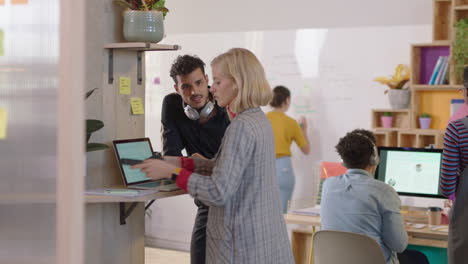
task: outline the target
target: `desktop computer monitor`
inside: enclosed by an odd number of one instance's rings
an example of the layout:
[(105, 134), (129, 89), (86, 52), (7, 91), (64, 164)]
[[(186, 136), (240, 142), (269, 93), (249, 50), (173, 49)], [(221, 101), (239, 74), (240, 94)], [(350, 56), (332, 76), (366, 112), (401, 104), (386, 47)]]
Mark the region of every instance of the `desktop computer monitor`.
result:
[(380, 162), (376, 171), (375, 178), (388, 184), (394, 188), (399, 195), (426, 197), (443, 198), (439, 188), (439, 181), (441, 169), (442, 157), (442, 149), (436, 149), (402, 148), (390, 147), (379, 147)]

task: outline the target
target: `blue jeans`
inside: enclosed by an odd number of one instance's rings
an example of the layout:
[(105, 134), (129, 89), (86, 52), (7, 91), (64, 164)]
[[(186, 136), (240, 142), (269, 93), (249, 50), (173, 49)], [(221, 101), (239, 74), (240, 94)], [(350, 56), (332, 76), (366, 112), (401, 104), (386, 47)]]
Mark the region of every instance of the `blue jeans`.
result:
[(276, 159), (276, 173), (278, 178), (278, 182), (280, 189), (280, 197), (281, 205), (283, 213), (286, 213), (288, 208), (288, 203), (291, 199), (295, 183), (295, 178), (290, 155), (289, 156), (281, 157)]

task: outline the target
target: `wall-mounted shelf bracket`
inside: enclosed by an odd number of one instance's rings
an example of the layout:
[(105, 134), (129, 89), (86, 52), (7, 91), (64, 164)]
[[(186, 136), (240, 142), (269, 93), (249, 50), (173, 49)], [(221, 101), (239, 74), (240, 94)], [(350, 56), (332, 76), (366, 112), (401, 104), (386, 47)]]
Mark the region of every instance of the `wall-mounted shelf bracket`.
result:
[(179, 50), (181, 47), (178, 45), (159, 44), (140, 42), (130, 42), (126, 43), (111, 43), (104, 46), (104, 48), (109, 50), (108, 53), (108, 84), (112, 84), (114, 80), (113, 63), (113, 49), (130, 50), (137, 51), (137, 79), (138, 85), (141, 85), (143, 80), (142, 65), (142, 61), (143, 51), (160, 51)]
[[(120, 221), (120, 225), (124, 225), (126, 224), (126, 220), (131, 214), (138, 204), (138, 202), (133, 202), (127, 210), (125, 207), (125, 202), (121, 202), (119, 203)], [(153, 198), (145, 207), (145, 212), (155, 201)]]
[(120, 208), (120, 225), (125, 225), (127, 217), (129, 217), (138, 204), (138, 202), (133, 202), (128, 209), (125, 208), (125, 204), (124, 202), (120, 202), (119, 204)]

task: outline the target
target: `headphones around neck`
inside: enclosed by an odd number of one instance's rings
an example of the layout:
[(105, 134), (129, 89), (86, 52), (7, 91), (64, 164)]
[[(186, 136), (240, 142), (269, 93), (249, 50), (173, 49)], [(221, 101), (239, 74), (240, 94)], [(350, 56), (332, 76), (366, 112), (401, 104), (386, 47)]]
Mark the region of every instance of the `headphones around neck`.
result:
[(373, 152), (370, 157), (369, 164), (373, 166), (376, 165), (378, 165), (380, 161), (378, 154), (378, 150), (377, 147), (373, 141), (367, 136), (361, 133), (356, 133), (356, 134), (365, 138), (372, 144), (373, 148)]
[(208, 101), (205, 105), (200, 112), (196, 109), (187, 104), (187, 106), (183, 100), (182, 101), (182, 106), (184, 110), (185, 115), (190, 119), (193, 120), (197, 120), (201, 118), (207, 118), (215, 108), (215, 103), (211, 101)]

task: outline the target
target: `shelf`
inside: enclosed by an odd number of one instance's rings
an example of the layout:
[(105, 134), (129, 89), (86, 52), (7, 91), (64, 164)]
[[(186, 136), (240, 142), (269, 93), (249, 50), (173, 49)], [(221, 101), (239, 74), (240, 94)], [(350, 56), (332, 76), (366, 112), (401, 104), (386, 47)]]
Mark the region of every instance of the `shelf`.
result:
[[(406, 129), (410, 128), (410, 113), (409, 109), (372, 109), (372, 115), (371, 119), (372, 123), (372, 128), (377, 129), (387, 129), (387, 131), (396, 131), (396, 129), (402, 129), (406, 128)], [(385, 114), (383, 113), (388, 112), (392, 113), (392, 128), (381, 128), (382, 124), (381, 117)]]
[(455, 91), (463, 87), (462, 85), (431, 85), (417, 84), (413, 84), (412, 86), (411, 84), (411, 89), (417, 91)]
[(376, 139), (376, 145), (378, 146), (391, 147), (395, 147), (397, 144), (397, 131), (390, 131), (378, 130), (374, 130), (373, 133)]
[(181, 49), (180, 45), (157, 44), (153, 43), (137, 42), (127, 42), (123, 43), (110, 43), (105, 45), (104, 48), (108, 50), (108, 84), (112, 84), (114, 80), (113, 67), (113, 50), (122, 50), (137, 51), (137, 81), (138, 85), (141, 85), (143, 80), (142, 73), (142, 52), (149, 51), (173, 51)]
[(468, 10), (468, 5), (461, 5), (459, 6), (455, 6), (455, 8), (453, 9), (458, 10)]
[(410, 109), (372, 109), (372, 111), (377, 112), (384, 112), (401, 113), (405, 113), (410, 111)]
[(110, 43), (105, 45), (104, 48), (107, 49), (124, 49), (128, 50), (147, 51), (163, 51), (178, 50), (182, 48), (178, 45), (158, 44), (153, 43), (137, 42), (125, 42), (123, 43)]
[(440, 56), (450, 56), (450, 45), (449, 41), (437, 41), (432, 43), (426, 44), (416, 44), (412, 45), (411, 50), (411, 69), (410, 86), (429, 83), (433, 72), (437, 62)]
[(427, 43), (417, 43), (411, 45), (414, 47), (438, 47), (449, 46), (451, 45), (451, 41), (449, 40), (438, 40), (436, 41), (435, 41)]
[(451, 39), (452, 32), (451, 28), (452, 14), (452, 1), (433, 1), (433, 41), (447, 41)]
[(376, 132), (394, 132), (405, 131), (409, 129), (407, 128), (398, 128), (394, 127), (390, 128), (378, 127), (374, 127), (376, 128), (371, 128)]

